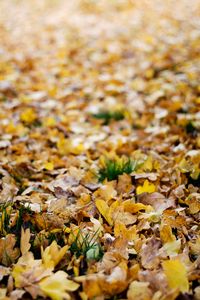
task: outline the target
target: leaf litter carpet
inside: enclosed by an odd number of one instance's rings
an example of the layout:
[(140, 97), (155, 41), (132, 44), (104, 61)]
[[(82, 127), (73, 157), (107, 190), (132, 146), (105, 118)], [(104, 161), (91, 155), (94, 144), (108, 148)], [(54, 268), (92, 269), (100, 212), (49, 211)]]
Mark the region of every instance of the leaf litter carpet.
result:
[(110, 299), (147, 300), (200, 299), (200, 133), (200, 0), (161, 1), (101, 0), (97, 1), (37, 0), (7, 0), (0, 3), (0, 208), (0, 299), (51, 299), (55, 300), (70, 299)]

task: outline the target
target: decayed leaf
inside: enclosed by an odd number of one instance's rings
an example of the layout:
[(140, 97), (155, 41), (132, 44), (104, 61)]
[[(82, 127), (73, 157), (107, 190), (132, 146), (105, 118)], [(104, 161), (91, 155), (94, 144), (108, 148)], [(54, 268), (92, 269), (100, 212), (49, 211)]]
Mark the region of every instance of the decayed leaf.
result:
[(189, 283), (188, 281), (186, 268), (184, 264), (179, 260), (175, 259), (176, 260), (171, 260), (165, 261), (162, 263), (164, 271), (165, 274), (170, 288), (179, 290), (182, 292), (188, 292), (189, 290)]
[(71, 299), (71, 298), (68, 292), (74, 291), (78, 289), (79, 285), (79, 284), (67, 279), (67, 274), (63, 271), (59, 271), (42, 280), (39, 284), (40, 288), (45, 295), (49, 297), (53, 300), (55, 300)]

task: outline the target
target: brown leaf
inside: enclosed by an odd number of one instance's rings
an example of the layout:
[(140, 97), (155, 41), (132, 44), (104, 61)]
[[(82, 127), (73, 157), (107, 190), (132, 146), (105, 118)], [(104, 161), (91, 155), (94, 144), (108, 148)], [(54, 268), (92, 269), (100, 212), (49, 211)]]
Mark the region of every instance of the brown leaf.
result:
[(151, 238), (147, 240), (146, 244), (143, 245), (140, 253), (142, 266), (147, 269), (156, 269), (160, 262), (159, 253), (158, 254), (159, 249), (161, 246), (161, 242), (154, 237)]
[(148, 194), (149, 193), (142, 194), (137, 196), (138, 202), (142, 203), (146, 205), (150, 205), (153, 206), (156, 211), (162, 211), (170, 207), (175, 207), (175, 201), (172, 199), (167, 198), (163, 195), (161, 193), (155, 192), (156, 193)]

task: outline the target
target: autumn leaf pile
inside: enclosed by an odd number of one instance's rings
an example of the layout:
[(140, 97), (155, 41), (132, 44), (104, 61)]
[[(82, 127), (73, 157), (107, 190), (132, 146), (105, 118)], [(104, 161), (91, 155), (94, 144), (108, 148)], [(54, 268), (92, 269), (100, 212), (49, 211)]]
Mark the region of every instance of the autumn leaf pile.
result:
[(151, 300), (200, 299), (200, 72), (200, 0), (137, 1), (125, 0), (73, 0), (7, 0), (0, 2), (0, 251), (0, 299), (47, 299), (60, 300), (64, 299), (101, 300), (106, 299)]

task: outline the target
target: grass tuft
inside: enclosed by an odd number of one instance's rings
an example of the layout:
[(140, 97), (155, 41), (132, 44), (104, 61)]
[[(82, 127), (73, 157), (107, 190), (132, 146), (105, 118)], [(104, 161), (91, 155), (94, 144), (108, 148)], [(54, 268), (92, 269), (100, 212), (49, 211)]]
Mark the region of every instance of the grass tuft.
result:
[(10, 232), (10, 221), (11, 217), (12, 207), (10, 204), (1, 204), (0, 207), (0, 236), (5, 235)]
[(127, 159), (123, 159), (118, 161), (116, 160), (106, 160), (105, 162), (105, 166), (99, 170), (99, 181), (103, 181), (107, 178), (108, 181), (116, 180), (120, 174), (121, 175), (125, 173), (128, 174), (129, 174), (136, 170), (138, 163), (136, 160)]
[(198, 131), (196, 127), (192, 121), (189, 121), (186, 125), (185, 129), (187, 134), (196, 135)]
[(125, 118), (125, 114), (123, 110), (120, 110), (112, 112), (106, 111), (101, 111), (97, 113), (92, 115), (92, 116), (97, 119), (101, 119), (105, 122), (102, 123), (105, 125), (109, 124), (109, 123), (112, 119), (117, 121), (121, 120)]
[(91, 236), (89, 233), (85, 235), (79, 230), (77, 235), (75, 237), (74, 235), (74, 240), (70, 248), (71, 253), (76, 255), (77, 258), (81, 256), (83, 256), (88, 260), (86, 261), (92, 260), (96, 260), (96, 261), (100, 260), (103, 255), (103, 251), (101, 245), (97, 242), (98, 236), (98, 230)]
[(8, 204), (4, 204), (0, 205), (0, 234), (1, 236), (5, 236), (7, 234), (12, 233), (16, 235), (16, 236), (20, 238), (21, 230), (22, 226), (26, 228), (29, 227), (34, 233), (35, 229), (33, 225), (30, 220), (30, 218), (33, 213), (30, 208), (31, 207), (26, 207), (23, 205), (19, 205), (19, 206), (13, 203), (6, 203)]

